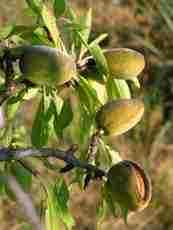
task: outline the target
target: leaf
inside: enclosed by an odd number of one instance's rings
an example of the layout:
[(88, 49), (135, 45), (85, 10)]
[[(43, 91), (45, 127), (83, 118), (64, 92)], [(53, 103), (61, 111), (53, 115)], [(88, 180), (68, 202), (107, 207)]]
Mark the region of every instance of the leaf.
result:
[[(19, 184), (25, 192), (28, 192), (30, 190), (32, 182), (32, 174), (22, 166), (19, 162), (15, 161), (11, 162), (6, 162), (5, 165), (4, 173), (8, 175), (8, 174), (13, 175)], [(13, 193), (6, 182), (5, 183), (5, 191), (9, 198), (12, 198), (10, 199), (15, 200), (16, 198), (15, 194)]]
[(54, 16), (52, 11), (44, 4), (43, 4), (42, 8), (42, 12), (41, 12), (43, 20), (44, 23), (47, 28), (48, 29), (51, 36), (56, 47), (61, 48), (61, 41), (58, 29), (56, 24), (56, 20), (55, 16)]
[(80, 124), (78, 128), (79, 130), (79, 138), (80, 144), (84, 144), (86, 140), (87, 139), (88, 139), (91, 132), (91, 128), (94, 122), (95, 121), (93, 115), (92, 117), (92, 113), (90, 113), (86, 107), (86, 105), (85, 107), (81, 101), (80, 106)]
[(38, 27), (33, 31), (32, 36), (30, 40), (30, 41), (33, 45), (37, 45), (44, 44), (42, 45), (52, 46), (52, 42), (48, 39), (48, 36), (44, 28), (42, 27)]
[(94, 43), (96, 44), (94, 44), (91, 46), (89, 46), (89, 50), (94, 59), (95, 59), (97, 68), (100, 73), (106, 75), (110, 74), (109, 73), (109, 71), (106, 59), (104, 56), (102, 49), (100, 48), (98, 44)]
[(79, 24), (81, 25), (81, 29), (83, 30), (80, 31), (82, 36), (85, 41), (88, 41), (91, 30), (92, 22), (92, 10), (91, 8), (87, 11), (86, 15), (81, 16), (79, 19)]
[(117, 79), (108, 78), (106, 85), (107, 91), (107, 93), (109, 100), (113, 100), (119, 98), (127, 98), (127, 99), (131, 98), (130, 90), (128, 86), (128, 85), (125, 80), (121, 80)]
[(78, 85), (76, 89), (78, 93), (80, 101), (84, 104), (85, 104), (88, 110), (91, 114), (95, 113), (96, 110), (100, 104), (98, 97), (97, 99), (97, 94), (94, 88), (92, 88), (92, 87), (86, 79), (81, 76), (80, 77), (80, 81), (79, 79)]
[[(92, 23), (92, 10), (91, 8), (87, 11), (86, 15), (82, 15), (79, 19), (79, 21), (78, 19), (80, 26), (81, 24), (81, 28), (80, 32), (83, 38), (87, 43), (90, 35)], [(86, 49), (85, 45), (81, 43), (80, 55), (79, 59), (81, 59), (84, 51)]]
[(35, 97), (38, 93), (39, 89), (37, 88), (28, 88), (26, 92), (23, 97), (23, 100), (29, 100)]
[(31, 137), (32, 144), (36, 147), (41, 147), (46, 145), (48, 141), (49, 136), (51, 131), (51, 119), (53, 118), (54, 110), (53, 104), (50, 97), (43, 95), (38, 108), (33, 124), (32, 128)]
[(134, 78), (131, 80), (136, 88), (139, 89), (140, 89), (140, 83), (137, 77), (135, 78)]
[(53, 5), (54, 9), (54, 13), (56, 18), (57, 18), (64, 14), (64, 13), (66, 9), (67, 4), (67, 0), (54, 0), (54, 7)]
[(101, 201), (100, 201), (96, 211), (98, 212), (96, 212), (97, 216), (97, 229), (101, 229), (101, 225), (103, 221), (106, 216), (108, 211), (107, 208), (106, 202), (102, 197)]
[(16, 95), (11, 97), (7, 100), (5, 109), (6, 115), (8, 121), (12, 120), (18, 111), (21, 104), (22, 104), (24, 95), (25, 95), (25, 90), (21, 90), (21, 91), (16, 94)]
[(51, 186), (50, 185), (47, 189), (47, 208), (45, 214), (45, 220), (46, 230), (59, 230), (60, 228), (59, 214), (58, 216), (57, 214), (55, 204), (55, 199), (53, 191), (53, 187)]
[(1, 28), (0, 29), (0, 39), (4, 40), (5, 39), (9, 36), (13, 29), (13, 25), (8, 25), (8, 26)]
[(106, 204), (109, 209), (114, 216), (116, 216), (116, 210), (117, 212), (116, 207), (116, 206), (113, 201), (111, 197), (107, 188), (106, 187), (105, 185), (103, 188), (103, 197), (106, 202)]
[(56, 183), (54, 187), (54, 192), (56, 200), (55, 203), (57, 211), (59, 214), (61, 218), (61, 219), (65, 225), (66, 225), (69, 230), (74, 226), (74, 220), (69, 211), (68, 207), (69, 197), (69, 193), (68, 188), (64, 180), (61, 177)]
[(81, 41), (89, 51), (93, 57), (96, 62), (96, 64), (98, 71), (102, 74), (107, 75), (109, 74), (109, 70), (106, 59), (104, 56), (103, 52), (99, 45), (97, 43), (93, 43), (93, 44), (89, 46), (87, 43), (87, 42), (80, 32), (78, 31), (76, 31), (77, 36), (78, 36)]
[(15, 161), (11, 163), (10, 164), (10, 171), (13, 176), (15, 176), (16, 179), (21, 186), (24, 191), (28, 191), (30, 189), (32, 182), (32, 174), (19, 163), (20, 162)]
[(46, 211), (46, 222), (47, 230), (56, 230), (61, 229), (60, 227), (62, 222), (64, 223), (68, 230), (71, 230), (74, 225), (74, 220), (69, 211), (68, 205), (69, 199), (69, 193), (68, 188), (64, 180), (62, 179), (60, 179), (56, 181), (55, 185), (50, 184), (47, 190), (48, 194), (47, 204), (48, 202), (48, 207)]
[(101, 104), (105, 104), (106, 103), (108, 98), (107, 95), (106, 88), (105, 84), (102, 84), (95, 80), (89, 79), (88, 80), (89, 82), (92, 87), (93, 88), (94, 88), (97, 94), (97, 97)]
[(13, 28), (11, 32), (8, 37), (14, 35), (18, 35), (23, 38), (25, 39), (27, 36), (31, 36), (32, 32), (36, 29), (36, 26), (32, 26), (18, 25), (13, 25)]
[(129, 211), (127, 208), (123, 207), (123, 209), (121, 206), (121, 212), (124, 222), (127, 226), (128, 228), (128, 221), (127, 223)]
[[(104, 33), (100, 35), (89, 44), (89, 47), (93, 46), (94, 44), (98, 44), (104, 40), (108, 35), (109, 34)], [(88, 50), (87, 47), (84, 47), (80, 54), (80, 58), (82, 58), (87, 51)]]
[(63, 104), (62, 108), (60, 113), (55, 113), (54, 125), (55, 131), (58, 137), (62, 137), (63, 131), (71, 122), (73, 118), (73, 114), (70, 102), (68, 99), (64, 101)]
[(33, 12), (39, 15), (40, 15), (41, 8), (42, 2), (42, 0), (26, 0), (26, 4), (27, 3), (29, 8), (32, 9)]

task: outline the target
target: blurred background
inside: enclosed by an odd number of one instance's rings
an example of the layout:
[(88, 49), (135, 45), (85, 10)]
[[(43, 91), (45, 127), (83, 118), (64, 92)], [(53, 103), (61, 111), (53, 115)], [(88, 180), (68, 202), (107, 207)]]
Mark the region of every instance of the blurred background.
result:
[[(69, 1), (80, 15), (90, 7), (93, 9), (93, 21), (92, 34), (93, 38), (101, 33), (108, 33), (108, 37), (101, 43), (102, 47), (126, 47), (136, 49), (145, 55), (146, 67), (140, 77), (141, 87), (140, 96), (144, 98), (145, 106), (145, 115), (141, 123), (127, 134), (112, 140), (110, 140), (117, 150), (121, 152), (122, 158), (132, 159), (140, 163), (145, 167), (152, 179), (153, 189), (153, 197), (150, 206), (142, 212), (130, 216), (128, 228), (122, 220), (109, 216), (104, 220), (101, 226), (101, 230), (124, 230), (128, 229), (139, 230), (173, 230), (173, 160), (173, 0), (152, 0), (148, 1), (142, 0), (75, 0)], [(72, 193), (72, 202), (71, 209), (77, 223), (74, 229), (79, 230), (95, 230), (96, 215), (94, 203), (97, 196), (97, 184), (93, 184), (83, 193), (77, 190)], [(25, 8), (25, 4), (24, 0), (0, 0), (0, 26), (7, 25), (12, 22), (20, 24), (30, 24), (30, 19)], [(18, 212), (17, 206), (14, 202), (0, 199), (0, 230), (8, 229), (13, 230), (21, 229), (17, 221), (22, 213)]]

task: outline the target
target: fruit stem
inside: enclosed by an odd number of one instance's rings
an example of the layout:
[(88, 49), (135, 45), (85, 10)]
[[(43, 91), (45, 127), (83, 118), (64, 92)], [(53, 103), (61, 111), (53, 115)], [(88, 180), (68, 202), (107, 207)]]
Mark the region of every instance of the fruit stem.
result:
[(92, 136), (90, 140), (90, 143), (88, 149), (87, 156), (88, 162), (90, 162), (94, 164), (95, 164), (96, 153), (97, 153), (98, 148), (99, 140), (101, 136), (101, 131), (99, 128)]

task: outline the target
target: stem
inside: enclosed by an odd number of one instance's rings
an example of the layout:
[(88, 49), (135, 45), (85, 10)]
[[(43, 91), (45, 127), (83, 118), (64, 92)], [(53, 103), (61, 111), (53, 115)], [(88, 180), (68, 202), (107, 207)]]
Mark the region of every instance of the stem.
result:
[(10, 175), (6, 175), (4, 172), (0, 171), (0, 178), (6, 183), (9, 188), (14, 194), (15, 195), (18, 202), (23, 210), (23, 211), (25, 215), (28, 219), (29, 221), (32, 225), (35, 230), (43, 230), (43, 226), (41, 224), (39, 219), (35, 208), (29, 195), (25, 192), (22, 189), (16, 180), (16, 179), (14, 176)]
[(78, 159), (74, 156), (74, 152), (77, 151), (73, 148), (72, 150), (72, 148), (66, 151), (60, 150), (59, 149), (45, 148), (36, 149), (32, 148), (21, 148), (17, 149), (9, 148), (0, 148), (0, 161), (17, 160), (27, 157), (41, 157), (45, 158), (50, 157), (54, 157), (64, 161), (65, 162), (74, 166), (74, 167), (78, 167), (84, 169), (88, 172), (92, 172), (95, 174), (96, 178), (98, 177), (103, 178), (101, 177), (106, 176), (106, 172), (104, 170), (100, 169), (95, 166), (84, 161), (82, 161)]
[(98, 130), (92, 135), (88, 149), (87, 158), (88, 156), (88, 161), (94, 163), (95, 161), (96, 155), (98, 148), (99, 140), (101, 135), (101, 131), (99, 130)]

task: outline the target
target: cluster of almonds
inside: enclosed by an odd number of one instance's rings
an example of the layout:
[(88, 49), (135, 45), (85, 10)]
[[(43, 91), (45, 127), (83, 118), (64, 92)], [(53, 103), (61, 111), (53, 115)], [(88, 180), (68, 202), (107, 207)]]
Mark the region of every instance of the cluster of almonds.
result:
[[(124, 215), (126, 215), (130, 211), (141, 211), (147, 206), (151, 199), (151, 186), (150, 179), (147, 175), (143, 168), (133, 161), (123, 160), (118, 163), (112, 166), (109, 170), (107, 176), (107, 181), (105, 185), (107, 191), (110, 197), (112, 202), (119, 205)], [(139, 99), (119, 99), (109, 102), (102, 106), (100, 110), (97, 113), (96, 119), (99, 129), (103, 130), (105, 135), (120, 135), (126, 132), (137, 124), (141, 119), (144, 113), (144, 106), (143, 102)], [(104, 53), (107, 61), (111, 77), (119, 78), (127, 80), (133, 80), (140, 74), (143, 69), (145, 65), (144, 57), (139, 53), (133, 50), (129, 49), (117, 49), (109, 50)]]
[[(23, 77), (31, 81), (32, 83), (42, 85), (61, 85), (70, 80), (76, 75), (77, 71), (74, 59), (70, 56), (56, 49), (44, 46), (25, 46), (12, 49), (11, 52), (14, 58), (19, 58), (20, 69), (23, 75)], [(149, 178), (141, 167), (133, 161), (122, 160), (122, 161), (112, 166), (107, 175), (107, 182), (105, 183), (106, 189), (111, 198), (113, 203), (119, 204), (122, 210), (133, 211), (143, 210), (148, 204), (151, 198), (151, 184)], [(99, 129), (103, 131), (105, 135), (119, 135), (126, 132), (137, 124), (142, 118), (144, 111), (144, 105), (142, 101), (138, 99), (119, 99), (107, 103), (101, 107), (96, 116), (96, 122)], [(104, 51), (104, 55), (106, 59), (110, 74), (112, 78), (118, 78), (128, 80), (133, 80), (140, 74), (144, 67), (145, 63), (144, 57), (140, 53), (130, 49), (121, 48)]]

